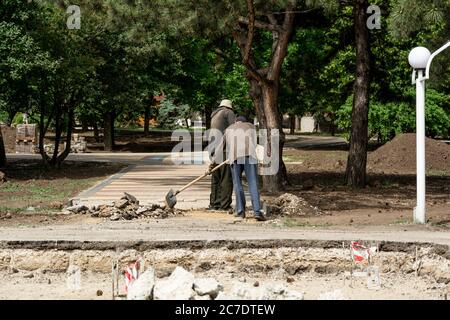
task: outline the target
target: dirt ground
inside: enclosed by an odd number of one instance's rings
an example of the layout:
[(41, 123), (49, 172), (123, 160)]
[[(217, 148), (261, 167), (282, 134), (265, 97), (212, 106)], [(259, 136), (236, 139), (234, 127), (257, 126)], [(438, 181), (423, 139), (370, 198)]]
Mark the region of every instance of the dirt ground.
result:
[[(257, 282), (261, 286), (269, 283), (285, 285), (288, 289), (304, 293), (304, 300), (317, 300), (322, 293), (333, 292), (342, 299), (359, 300), (397, 300), (401, 299), (416, 300), (445, 300), (446, 286), (426, 277), (417, 277), (412, 274), (407, 275), (391, 274), (381, 274), (380, 278), (382, 286), (379, 290), (368, 289), (366, 277), (355, 277), (351, 279), (349, 275), (344, 273), (333, 275), (319, 275), (315, 273), (306, 273), (290, 276), (278, 271), (266, 274), (252, 274), (252, 276), (221, 272), (214, 270), (196, 273), (199, 277), (215, 277), (223, 286), (226, 293), (235, 281), (244, 281), (251, 284)], [(67, 280), (68, 276), (64, 273), (25, 272), (19, 271), (17, 273), (7, 272), (0, 273), (0, 281), (6, 285), (0, 286), (0, 300), (19, 299), (44, 300), (50, 299), (67, 300), (72, 299), (95, 300), (112, 300), (111, 274), (98, 273), (87, 271), (81, 274), (80, 288), (72, 288)], [(122, 279), (120, 293), (124, 295), (124, 285)]]
[[(304, 199), (311, 205), (318, 208), (322, 214), (278, 219), (279, 224), (290, 227), (307, 227), (407, 225), (412, 223), (412, 211), (415, 205), (415, 164), (413, 160), (415, 134), (406, 134), (398, 137), (379, 148), (369, 152), (368, 159), (368, 185), (362, 189), (353, 189), (344, 185), (347, 151), (327, 148), (327, 150), (286, 148), (284, 153), (290, 185), (286, 186), (285, 192), (291, 193)], [(66, 162), (62, 170), (42, 170), (38, 162), (28, 161), (19, 161), (10, 164), (6, 172), (8, 181), (0, 186), (0, 225), (37, 224), (70, 223), (84, 218), (52, 215), (72, 196), (119, 170), (123, 167), (118, 164)], [(427, 149), (433, 159), (427, 159), (428, 166), (427, 177), (427, 214), (429, 225), (438, 229), (450, 229), (450, 161), (448, 157), (450, 146), (438, 141), (427, 139)], [(144, 137), (141, 132), (125, 131), (118, 134), (118, 150), (138, 152), (147, 151), (148, 144), (166, 145), (170, 139), (166, 132), (152, 132), (149, 137)], [(263, 195), (263, 201), (269, 201), (280, 195)], [(22, 212), (29, 206), (36, 207), (36, 212)], [(402, 167), (405, 158), (411, 160)], [(200, 209), (197, 214), (203, 215)], [(44, 214), (34, 216), (33, 213)]]
[[(363, 189), (359, 190), (350, 188), (344, 185), (347, 151), (337, 150), (303, 150), (288, 148), (284, 152), (290, 185), (286, 186), (286, 192), (292, 193), (303, 198), (312, 205), (323, 211), (322, 215), (295, 218), (287, 223), (300, 226), (314, 225), (321, 226), (344, 225), (371, 225), (408, 224), (412, 222), (412, 210), (415, 206), (416, 192), (415, 161), (404, 162), (404, 159), (414, 159), (415, 135), (408, 134), (399, 137), (376, 150), (369, 152), (368, 173), (368, 185)], [(450, 151), (450, 146), (438, 141), (427, 139), (427, 149), (434, 158), (427, 160), (428, 165), (426, 185), (427, 199), (427, 214), (430, 224), (439, 227), (446, 228), (450, 227), (450, 158), (446, 158)], [(274, 195), (266, 198), (273, 199)]]
[[(29, 160), (16, 161), (10, 162), (4, 171), (7, 181), (0, 185), (0, 217), (8, 213), (12, 214), (25, 211), (28, 213), (33, 213), (37, 211), (45, 213), (49, 213), (60, 210), (62, 206), (66, 205), (68, 200), (83, 190), (90, 187), (96, 183), (119, 171), (123, 166), (119, 164), (90, 162), (78, 162), (66, 161), (63, 165), (61, 169), (44, 169), (39, 161)], [(31, 207), (35, 210), (26, 210)]]

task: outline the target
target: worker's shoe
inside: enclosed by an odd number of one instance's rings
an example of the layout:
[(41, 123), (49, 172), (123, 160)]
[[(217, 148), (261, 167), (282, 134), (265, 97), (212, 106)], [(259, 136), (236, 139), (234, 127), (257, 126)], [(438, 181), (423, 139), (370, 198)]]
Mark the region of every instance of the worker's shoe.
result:
[(234, 216), (234, 217), (242, 219), (245, 219), (245, 212), (241, 212), (243, 213), (236, 213)]
[(225, 208), (219, 207), (217, 210), (217, 211), (226, 212), (230, 214), (233, 214), (234, 210), (230, 205), (229, 207)]
[(254, 218), (258, 221), (265, 221), (267, 220), (265, 216), (261, 213), (258, 213), (254, 215)]
[(214, 212), (219, 210), (219, 207), (211, 206), (211, 205), (205, 210)]

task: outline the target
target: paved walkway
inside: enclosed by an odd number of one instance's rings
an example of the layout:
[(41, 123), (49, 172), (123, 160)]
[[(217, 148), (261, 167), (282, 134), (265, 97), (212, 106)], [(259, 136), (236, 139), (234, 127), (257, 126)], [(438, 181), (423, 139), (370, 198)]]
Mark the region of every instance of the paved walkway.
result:
[[(164, 200), (166, 195), (170, 189), (176, 190), (203, 174), (207, 171), (209, 161), (206, 153), (196, 153), (174, 156), (169, 153), (145, 155), (140, 158), (131, 158), (127, 159), (128, 167), (80, 194), (73, 199), (74, 204), (94, 204), (109, 203), (122, 197), (124, 192), (129, 193), (137, 197), (141, 204), (157, 203), (164, 204)], [(210, 177), (207, 177), (202, 180), (177, 196), (177, 208), (182, 209), (193, 209), (206, 208), (209, 204), (210, 182)], [(122, 159), (115, 159), (119, 161)], [(178, 164), (181, 162), (185, 164)]]

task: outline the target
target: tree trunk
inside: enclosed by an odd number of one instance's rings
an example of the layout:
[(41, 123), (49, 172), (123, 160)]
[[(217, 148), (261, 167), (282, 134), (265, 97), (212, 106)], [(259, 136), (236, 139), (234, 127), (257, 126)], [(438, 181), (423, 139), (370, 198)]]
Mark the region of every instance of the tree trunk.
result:
[(295, 115), (293, 114), (289, 114), (290, 126), (290, 134), (295, 134)]
[(150, 114), (150, 108), (147, 106), (145, 106), (144, 109), (144, 135), (147, 136), (148, 136), (149, 132), (149, 128)]
[[(241, 17), (238, 24), (233, 32), (233, 37), (239, 47), (243, 61), (243, 65), (247, 68), (247, 72), (246, 76), (249, 82), (250, 87), (249, 94), (253, 101), (260, 125), (260, 129), (267, 129), (267, 134), (268, 142), (270, 142), (275, 129), (279, 131), (279, 146), (278, 150), (272, 150), (272, 145), (268, 143), (266, 152), (269, 156), (273, 156), (273, 152), (277, 153), (279, 164), (279, 170), (274, 175), (263, 175), (263, 190), (272, 193), (279, 192), (287, 181), (287, 176), (282, 156), (285, 137), (282, 128), (282, 119), (279, 113), (278, 106), (279, 82), (283, 62), (286, 56), (290, 37), (293, 31), (295, 14), (288, 6), (282, 24), (279, 24), (278, 20), (274, 15), (269, 15), (270, 24), (266, 24), (259, 22), (256, 25), (254, 4), (252, 0), (247, 0), (247, 6), (249, 15), (247, 19)], [(260, 26), (264, 29), (268, 29), (272, 31), (273, 38), (271, 59), (268, 67), (264, 68), (258, 68), (256, 64), (252, 50), (255, 29)], [(242, 28), (243, 24), (247, 28)]]
[(7, 124), (9, 126), (11, 126), (15, 117), (17, 113), (16, 111), (10, 111), (9, 113), (8, 111), (8, 115)]
[(205, 126), (207, 130), (210, 129), (211, 125), (211, 115), (213, 111), (213, 107), (209, 104), (205, 107)]
[(253, 104), (259, 124), (259, 128), (267, 128), (267, 123), (265, 118), (264, 109), (264, 104), (261, 86), (259, 84), (254, 78), (248, 75), (247, 76), (247, 80), (248, 78), (250, 88), (249, 90), (249, 94), (252, 100)]
[(73, 108), (69, 108), (68, 115), (68, 125), (66, 135), (66, 143), (65, 150), (57, 157), (56, 162), (56, 167), (60, 168), (62, 163), (67, 157), (70, 153), (71, 149), (71, 143), (73, 127), (74, 113), (74, 112)]
[(284, 165), (282, 157), (285, 137), (282, 127), (282, 119), (278, 111), (278, 85), (274, 82), (266, 83), (261, 86), (262, 98), (265, 123), (265, 128), (267, 131), (268, 142), (270, 142), (273, 134), (273, 130), (278, 130), (279, 136), (279, 146), (277, 150), (273, 149), (271, 143), (267, 143), (267, 152), (272, 157), (274, 152), (278, 158), (279, 168), (276, 174), (272, 175), (264, 175), (262, 179), (263, 181), (263, 191), (270, 193), (275, 193), (280, 191), (287, 182), (287, 178), (283, 169)]
[(97, 120), (98, 119), (94, 119), (92, 123), (94, 134), (95, 141), (98, 142), (100, 141), (99, 134), (99, 130)]
[(61, 139), (62, 131), (61, 116), (62, 118), (60, 106), (55, 107), (57, 108), (55, 114), (55, 134), (54, 149), (52, 157), (50, 161), (50, 166), (55, 166), (56, 164), (57, 158), (59, 151), (59, 146)]
[(45, 151), (45, 136), (49, 126), (52, 121), (53, 117), (53, 113), (48, 120), (46, 125), (45, 120), (45, 111), (42, 107), (40, 111), (39, 130), (39, 151), (42, 158), (42, 162), (44, 166), (47, 166), (50, 159), (49, 158)]
[(364, 187), (366, 182), (366, 169), (367, 155), (368, 133), (369, 85), (370, 87), (370, 58), (369, 37), (368, 30), (366, 26), (366, 9), (368, 5), (368, 0), (355, 0), (354, 13), (356, 50), (356, 78), (354, 86), (354, 93), (352, 115), (352, 124), (350, 140), (350, 146), (346, 171), (346, 184), (355, 187)]
[(82, 131), (85, 132), (89, 131), (89, 126), (88, 122), (86, 118), (82, 118), (81, 121), (82, 127)]
[(0, 168), (6, 166), (6, 155), (4, 143), (1, 129), (0, 127)]
[(114, 129), (115, 113), (116, 112), (112, 111), (106, 113), (104, 119), (104, 150), (107, 151), (113, 151), (114, 145)]

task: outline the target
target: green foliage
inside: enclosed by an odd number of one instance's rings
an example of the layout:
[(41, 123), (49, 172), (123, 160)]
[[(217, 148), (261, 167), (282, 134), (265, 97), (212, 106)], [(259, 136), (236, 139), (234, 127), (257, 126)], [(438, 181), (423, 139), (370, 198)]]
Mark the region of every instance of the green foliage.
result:
[[(412, 89), (409, 93), (410, 97), (410, 101), (406, 102), (392, 102), (384, 103), (377, 101), (371, 102), (369, 110), (369, 137), (377, 137), (380, 141), (384, 142), (392, 138), (397, 134), (409, 132), (415, 132), (416, 120), (415, 113), (416, 115), (413, 93)], [(427, 91), (425, 116), (426, 118), (426, 135), (430, 137), (438, 137), (448, 138), (450, 135), (450, 119), (448, 107), (449, 103), (448, 96), (431, 89)], [(350, 96), (344, 105), (343, 104), (336, 114), (336, 118), (338, 126), (345, 130), (347, 140), (351, 128), (352, 96)]]
[[(3, 0), (0, 7), (0, 122), (11, 122), (18, 113), (29, 111), (35, 122), (43, 113), (45, 122), (49, 121), (51, 130), (55, 125), (53, 115), (57, 109), (62, 113), (62, 122), (67, 121), (67, 103), (72, 102), (77, 120), (97, 121), (100, 125), (106, 112), (115, 111), (119, 123), (129, 123), (143, 114), (144, 107), (152, 106), (153, 94), (164, 92), (172, 98), (165, 100), (158, 111), (159, 122), (166, 127), (173, 127), (176, 119), (189, 116), (193, 110), (204, 115), (216, 107), (222, 98), (232, 99), (238, 113), (254, 115), (253, 105), (248, 93), (249, 85), (239, 51), (231, 36), (237, 17), (247, 15), (246, 2), (241, 0), (210, 1), (206, 0), (157, 0), (153, 1), (81, 0), (77, 3), (83, 9), (81, 30), (68, 30), (65, 26), (67, 15), (65, 11), (71, 0), (47, 1)], [(259, 20), (268, 22), (267, 16), (261, 13), (276, 12), (276, 17), (281, 20), (283, 11), (289, 8), (304, 10), (311, 7), (324, 8), (316, 11), (312, 19), (299, 14), (284, 63), (280, 87), (279, 105), (281, 111), (300, 115), (305, 112), (337, 114), (339, 125), (346, 130), (350, 129), (351, 97), (354, 81), (355, 57), (352, 3), (329, 0), (281, 0), (273, 1), (255, 0)], [(374, 0), (370, 4), (379, 4), (382, 10), (382, 30), (370, 30), (372, 58), (371, 102), (369, 131), (384, 141), (397, 133), (414, 131), (414, 91), (410, 82), (410, 69), (407, 59), (410, 48), (422, 44), (433, 50), (449, 39), (449, 8), (446, 0)], [(427, 136), (448, 136), (450, 95), (450, 54), (441, 54), (433, 63), (430, 80), (427, 84)], [(259, 30), (256, 34), (253, 48), (256, 64), (261, 67), (267, 66), (272, 53), (273, 33)]]
[(427, 136), (434, 137), (438, 136), (448, 138), (450, 137), (450, 95), (437, 92), (436, 90), (431, 90), (431, 89), (427, 91), (426, 98), (426, 132)]
[(158, 110), (158, 123), (159, 127), (166, 129), (173, 129), (177, 127), (177, 120), (183, 120), (189, 118), (190, 114), (190, 109), (188, 105), (182, 104), (178, 105), (174, 104), (170, 98), (164, 98), (160, 103)]
[(407, 36), (416, 31), (427, 29), (429, 30), (440, 24), (448, 23), (448, 17), (450, 13), (450, 8), (447, 0), (397, 0), (392, 2), (392, 12), (389, 18), (389, 28), (392, 34), (398, 38)]

